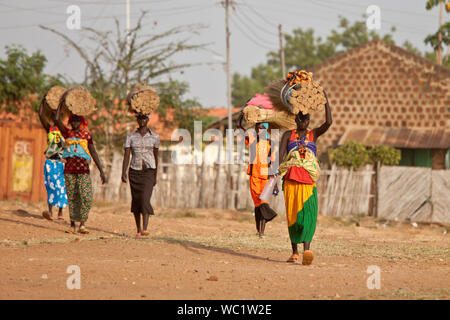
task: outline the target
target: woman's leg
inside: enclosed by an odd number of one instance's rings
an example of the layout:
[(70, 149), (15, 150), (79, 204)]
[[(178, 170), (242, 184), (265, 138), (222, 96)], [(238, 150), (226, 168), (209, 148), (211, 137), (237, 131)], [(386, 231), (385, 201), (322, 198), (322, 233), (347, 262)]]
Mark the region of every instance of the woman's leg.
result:
[(255, 207), (254, 212), (255, 216), (255, 220), (256, 228), (259, 235), (260, 233), (260, 224), (261, 216), (260, 209), (259, 207)]
[(310, 242), (305, 242), (303, 243), (304, 249), (304, 251), (309, 250), (310, 250)]
[(63, 215), (63, 208), (61, 208), (63, 207), (59, 208), (58, 215), (58, 217), (62, 217)]
[(140, 235), (141, 233), (141, 228), (140, 219), (141, 221), (140, 216), (141, 216), (140, 213), (137, 213), (133, 212), (133, 214), (134, 216), (137, 229), (137, 234)]
[(291, 245), (293, 254), (298, 254), (298, 245), (296, 243), (292, 243), (291, 241)]
[(263, 236), (264, 234), (265, 227), (266, 223), (266, 220), (262, 217), (261, 216), (260, 223), (260, 236)]
[(150, 214), (146, 213), (144, 214), (143, 215), (143, 226), (142, 230), (145, 231), (147, 231), (149, 219), (149, 215)]
[(69, 208), (69, 214), (71, 222), (71, 227), (73, 226), (76, 220), (77, 215), (77, 211), (76, 213), (78, 207), (76, 203), (77, 203), (76, 184), (76, 179), (74, 174), (65, 174), (64, 176), (65, 180), (66, 192), (68, 200)]
[(80, 217), (81, 225), (85, 226), (85, 223), (88, 219), (89, 213), (92, 206), (93, 196), (91, 179), (89, 174), (79, 174), (79, 183), (78, 185), (79, 189), (80, 211)]

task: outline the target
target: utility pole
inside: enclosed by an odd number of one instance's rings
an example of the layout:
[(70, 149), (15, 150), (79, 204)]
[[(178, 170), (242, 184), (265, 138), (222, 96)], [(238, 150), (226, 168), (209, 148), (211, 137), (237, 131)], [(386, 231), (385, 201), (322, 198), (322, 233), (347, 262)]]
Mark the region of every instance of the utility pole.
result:
[(283, 40), (282, 25), (280, 24), (278, 25), (279, 37), (279, 41), (280, 51), (279, 49), (281, 68), (282, 78), (286, 77), (286, 73), (285, 60), (284, 51)]
[(232, 170), (233, 170), (232, 161), (233, 160), (234, 138), (233, 140), (234, 135), (232, 129), (231, 91), (231, 85), (230, 62), (230, 40), (229, 17), (229, 9), (230, 5), (233, 5), (233, 0), (225, 0), (225, 14), (226, 36), (226, 68), (227, 96), (228, 118), (228, 130), (226, 130), (227, 144), (226, 142), (227, 147), (226, 158), (228, 165), (227, 179), (229, 182), (230, 189), (228, 193), (228, 209), (235, 209), (234, 201), (236, 194), (236, 190), (234, 190), (234, 184)]
[(229, 18), (229, 7), (232, 3), (232, 0), (225, 0), (225, 16), (226, 22), (225, 20), (226, 26), (226, 74), (227, 80), (226, 78), (227, 86), (227, 96), (228, 118), (228, 129), (232, 130), (232, 122), (231, 99), (231, 85), (230, 62), (230, 41)]
[(440, 30), (442, 26), (443, 12), (444, 6), (443, 2), (440, 2), (439, 6), (440, 6), (439, 24), (438, 41), (439, 46), (437, 47), (436, 52), (436, 63), (440, 65), (442, 65), (443, 55), (442, 38), (442, 34)]
[(130, 11), (130, 1), (132, 0), (126, 0), (126, 24), (127, 42), (127, 53), (129, 53), (130, 47)]

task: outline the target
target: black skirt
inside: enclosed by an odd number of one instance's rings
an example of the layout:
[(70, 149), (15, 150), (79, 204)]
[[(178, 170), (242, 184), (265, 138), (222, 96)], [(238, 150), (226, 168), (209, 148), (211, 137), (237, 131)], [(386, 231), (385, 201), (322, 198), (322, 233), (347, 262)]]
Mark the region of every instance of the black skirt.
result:
[(270, 221), (277, 216), (277, 213), (266, 203), (264, 203), (259, 206), (255, 208), (255, 218), (257, 222), (261, 219), (265, 219), (267, 222)]
[(131, 190), (132, 199), (131, 208), (131, 212), (136, 213), (140, 213), (154, 215), (154, 211), (151, 205), (150, 201), (153, 189), (156, 182), (156, 169), (149, 168), (142, 170), (135, 170), (130, 168), (129, 173), (129, 178)]

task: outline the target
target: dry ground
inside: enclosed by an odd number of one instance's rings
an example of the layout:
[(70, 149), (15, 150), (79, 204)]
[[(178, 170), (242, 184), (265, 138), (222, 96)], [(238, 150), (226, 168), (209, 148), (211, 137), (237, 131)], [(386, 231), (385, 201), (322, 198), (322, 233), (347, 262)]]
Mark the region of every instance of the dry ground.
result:
[[(285, 263), (291, 252), (285, 218), (280, 215), (266, 227), (266, 238), (260, 239), (256, 236), (252, 213), (205, 209), (178, 210), (157, 208), (155, 216), (150, 219), (151, 235), (147, 238), (135, 238), (134, 221), (127, 204), (97, 204), (92, 210), (87, 225), (90, 235), (72, 235), (65, 233), (69, 223), (47, 221), (40, 216), (46, 204), (29, 204), (17, 202), (0, 202), (0, 299), (289, 299), (450, 299), (450, 241), (447, 226), (419, 225), (415, 227), (408, 223), (382, 221), (367, 217), (359, 219), (360, 227), (350, 220), (319, 216), (316, 234), (312, 244), (315, 260), (311, 266)], [(81, 289), (67, 290), (67, 267), (75, 264), (81, 269)], [(366, 283), (368, 276), (367, 269), (371, 264), (381, 268), (381, 289), (368, 290)], [(65, 208), (64, 215), (67, 221), (68, 212)]]

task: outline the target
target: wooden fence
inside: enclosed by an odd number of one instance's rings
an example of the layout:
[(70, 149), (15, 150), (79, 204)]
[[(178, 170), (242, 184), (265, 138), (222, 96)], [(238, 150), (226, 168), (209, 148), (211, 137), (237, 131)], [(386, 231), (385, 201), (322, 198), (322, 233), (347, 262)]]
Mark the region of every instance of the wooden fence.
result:
[[(213, 208), (240, 209), (251, 209), (253, 204), (249, 190), (249, 181), (246, 171), (247, 165), (184, 165), (162, 164), (158, 176), (158, 182), (151, 201), (157, 206), (180, 208)], [(370, 166), (357, 171), (340, 169), (334, 166), (331, 170), (323, 170), (317, 185), (319, 197), (319, 206), (320, 214), (335, 216), (355, 214), (368, 214), (371, 196), (371, 183), (374, 172)], [(271, 205), (278, 213), (285, 213), (283, 193), (271, 199)], [(281, 182), (279, 186), (281, 191)]]
[[(404, 167), (381, 167), (376, 171), (369, 165), (355, 171), (334, 166), (328, 170), (323, 170), (317, 184), (319, 214), (328, 216), (371, 215), (391, 219), (431, 222), (450, 222), (450, 196), (450, 170), (432, 170), (428, 168)], [(245, 210), (253, 210), (253, 204), (249, 190), (249, 181), (246, 171), (247, 165), (242, 164), (226, 165), (188, 165), (160, 164), (158, 171), (158, 181), (151, 200), (153, 205), (172, 208), (211, 208)], [(108, 185), (101, 186), (97, 169), (93, 167), (91, 175), (94, 183), (94, 195), (96, 200), (118, 201), (131, 201), (129, 185), (120, 183), (122, 157), (118, 154), (113, 163), (113, 174)], [(270, 200), (271, 206), (281, 215), (285, 215), (284, 198), (282, 192)], [(281, 182), (278, 183), (281, 192)]]
[(378, 205), (377, 216), (389, 219), (393, 219), (429, 222), (450, 222), (450, 170), (433, 170), (430, 168), (408, 167), (391, 167), (385, 166), (380, 168), (378, 178), (379, 182), (377, 186), (378, 192)]

